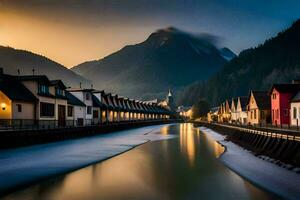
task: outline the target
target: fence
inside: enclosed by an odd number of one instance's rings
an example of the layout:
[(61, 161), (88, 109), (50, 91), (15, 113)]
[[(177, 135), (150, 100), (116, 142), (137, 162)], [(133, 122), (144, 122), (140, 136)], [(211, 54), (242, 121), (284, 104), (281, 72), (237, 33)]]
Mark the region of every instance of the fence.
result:
[(40, 129), (44, 130), (60, 128), (66, 128), (92, 126), (108, 126), (114, 124), (129, 124), (143, 122), (169, 121), (167, 120), (169, 119), (161, 119), (141, 120), (119, 121), (103, 121), (96, 119), (89, 119), (67, 120), (62, 121), (56, 120), (36, 120), (16, 119), (0, 119), (0, 131), (3, 130), (7, 131), (10, 130), (40, 130)]
[(237, 124), (227, 123), (223, 123), (211, 122), (211, 123), (204, 121), (200, 121), (202, 122), (197, 122), (201, 125), (212, 127), (213, 126), (225, 127), (230, 129), (233, 130), (238, 130), (247, 133), (262, 135), (275, 138), (280, 138), (290, 140), (295, 140), (300, 141), (300, 131), (293, 129), (288, 129), (271, 126), (258, 126), (260, 125), (254, 126)]

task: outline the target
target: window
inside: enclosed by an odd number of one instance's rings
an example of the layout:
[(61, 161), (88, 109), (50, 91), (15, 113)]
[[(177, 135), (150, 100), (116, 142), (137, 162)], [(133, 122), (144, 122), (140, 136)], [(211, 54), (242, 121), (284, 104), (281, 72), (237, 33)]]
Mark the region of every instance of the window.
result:
[(288, 109), (284, 109), (284, 116), (286, 116), (286, 118), (289, 114), (289, 110)]
[(17, 108), (17, 112), (22, 112), (22, 105), (20, 104), (16, 104)]
[(253, 111), (251, 111), (251, 117), (249, 118), (253, 119)]
[(297, 108), (295, 107), (293, 107), (293, 119), (296, 119), (297, 117)]
[(279, 110), (277, 108), (276, 113), (276, 117), (278, 120), (279, 116)]
[(272, 118), (273, 120), (275, 116), (274, 115), (274, 108), (272, 111)]
[(45, 85), (40, 84), (38, 87), (38, 92), (44, 94), (50, 93), (49, 92), (49, 87)]
[(86, 100), (90, 100), (90, 94), (88, 93), (86, 93)]
[(265, 118), (264, 113), (264, 111), (261, 111), (261, 118), (264, 119)]
[(276, 93), (273, 93), (272, 95), (273, 99), (276, 99)]
[(40, 116), (43, 117), (54, 117), (54, 104), (46, 103), (42, 103), (41, 101), (40, 106)]
[(91, 106), (87, 106), (87, 114), (92, 114), (92, 107)]
[(64, 96), (63, 91), (63, 90), (59, 88), (55, 88), (56, 94), (56, 95), (63, 96)]
[(254, 110), (254, 119), (256, 119), (256, 110)]
[(72, 117), (73, 115), (73, 106), (68, 106), (67, 110), (68, 116), (68, 117)]

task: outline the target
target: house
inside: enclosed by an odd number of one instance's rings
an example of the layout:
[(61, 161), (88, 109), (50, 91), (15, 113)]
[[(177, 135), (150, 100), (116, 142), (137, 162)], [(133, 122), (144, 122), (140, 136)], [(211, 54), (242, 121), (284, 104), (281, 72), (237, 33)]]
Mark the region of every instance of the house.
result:
[(268, 92), (264, 91), (251, 91), (248, 97), (247, 104), (247, 121), (249, 125), (266, 125), (270, 120), (270, 114), (271, 104)]
[(218, 114), (220, 107), (215, 107), (211, 108), (207, 115), (207, 120), (210, 124), (212, 122), (217, 122), (218, 120)]
[(78, 99), (86, 105), (85, 110), (85, 112), (83, 120), (83, 125), (91, 125), (93, 122), (93, 93), (94, 89), (83, 89), (79, 88), (81, 89), (68, 89), (68, 93), (69, 92)]
[(70, 93), (71, 92), (66, 91), (66, 96), (68, 100), (67, 101), (68, 105), (67, 110), (67, 123), (66, 121), (67, 126), (83, 126), (86, 113), (86, 105), (76, 97)]
[(17, 126), (34, 125), (37, 113), (37, 106), (38, 98), (32, 94), (30, 90), (28, 89), (14, 76), (3, 74), (3, 71), (0, 67), (0, 126), (10, 126), (14, 125)]
[(247, 99), (249, 99), (245, 96), (241, 96), (243, 97), (238, 97), (237, 100), (236, 113), (237, 123), (240, 124), (244, 125), (247, 124)]
[(237, 115), (237, 103), (238, 99), (236, 98), (232, 98), (231, 104), (230, 107), (230, 111), (231, 115), (230, 120), (231, 123), (236, 123), (238, 118)]
[(232, 102), (227, 100), (220, 105), (220, 109), (218, 113), (218, 122), (222, 122), (221, 123), (225, 122), (229, 122), (231, 119), (231, 106)]
[(290, 123), (290, 103), (292, 99), (300, 90), (300, 84), (274, 84), (271, 89), (269, 93), (271, 97), (271, 114), (272, 124), (277, 126), (278, 125), (289, 125)]
[(293, 98), (291, 101), (290, 108), (290, 122), (291, 126), (298, 126), (296, 127), (300, 126), (300, 90)]
[[(93, 125), (103, 123), (107, 120), (106, 119), (104, 120), (101, 118), (103, 117), (105, 118), (106, 116), (105, 114), (106, 106), (107, 105), (102, 102), (102, 93), (103, 95), (104, 91), (98, 91), (94, 90), (96, 91), (92, 91), (92, 98), (93, 106), (92, 110), (93, 116), (93, 122), (91, 123), (95, 124)], [(104, 115), (103, 113), (104, 110)]]
[(27, 76), (18, 76), (16, 78), (38, 99), (36, 108), (36, 112), (35, 119), (39, 121), (39, 126), (65, 126), (67, 111), (66, 113), (67, 105), (67, 99), (65, 95), (65, 91), (66, 87), (62, 81), (58, 80), (50, 81), (47, 76), (41, 75), (31, 75)]

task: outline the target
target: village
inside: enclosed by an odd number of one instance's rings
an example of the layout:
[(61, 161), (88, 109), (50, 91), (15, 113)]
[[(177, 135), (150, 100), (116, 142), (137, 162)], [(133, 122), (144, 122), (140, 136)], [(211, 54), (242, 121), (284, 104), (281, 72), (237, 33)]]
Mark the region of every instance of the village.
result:
[(207, 115), (207, 121), (211, 123), (228, 123), (236, 125), (259, 127), (264, 127), (290, 129), (299, 129), (300, 117), (300, 82), (295, 80), (291, 83), (281, 84), (273, 84), (269, 91), (259, 91), (251, 90), (248, 96), (242, 96), (233, 98), (225, 101), (218, 107), (212, 108)]
[(156, 102), (148, 102), (140, 101), (119, 96), (116, 94), (107, 93), (102, 90), (100, 91), (92, 88), (86, 89), (81, 87), (81, 82), (79, 88), (67, 88), (62, 80), (49, 80), (46, 75), (33, 75), (15, 76), (4, 74), (3, 69), (0, 68), (0, 130), (15, 129), (20, 129), (72, 127), (79, 127), (103, 124), (107, 124), (125, 122), (150, 121), (168, 120), (172, 112)]

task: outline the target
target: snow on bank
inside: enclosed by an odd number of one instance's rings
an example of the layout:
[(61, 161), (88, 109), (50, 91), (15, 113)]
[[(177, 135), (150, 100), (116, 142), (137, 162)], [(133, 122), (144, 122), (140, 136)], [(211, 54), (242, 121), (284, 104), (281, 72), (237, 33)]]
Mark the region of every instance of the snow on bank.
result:
[(157, 126), (152, 126), (133, 129), (121, 131), (84, 138), (63, 141), (52, 143), (14, 149), (0, 151), (0, 193), (4, 192), (22, 185), (28, 184), (51, 176), (64, 173), (92, 164), (111, 157), (131, 149), (138, 145), (142, 144), (148, 141), (161, 140), (175, 137), (176, 136), (157, 134), (161, 129), (170, 125), (155, 125)]
[(255, 156), (250, 152), (231, 142), (225, 141), (225, 137), (214, 131), (210, 129), (204, 127), (200, 127), (201, 131), (211, 137), (215, 140), (219, 142), (226, 147), (226, 152), (219, 158), (226, 166), (255, 184), (280, 196), (284, 198), (291, 199), (300, 199), (300, 175), (269, 162), (261, 159)]

